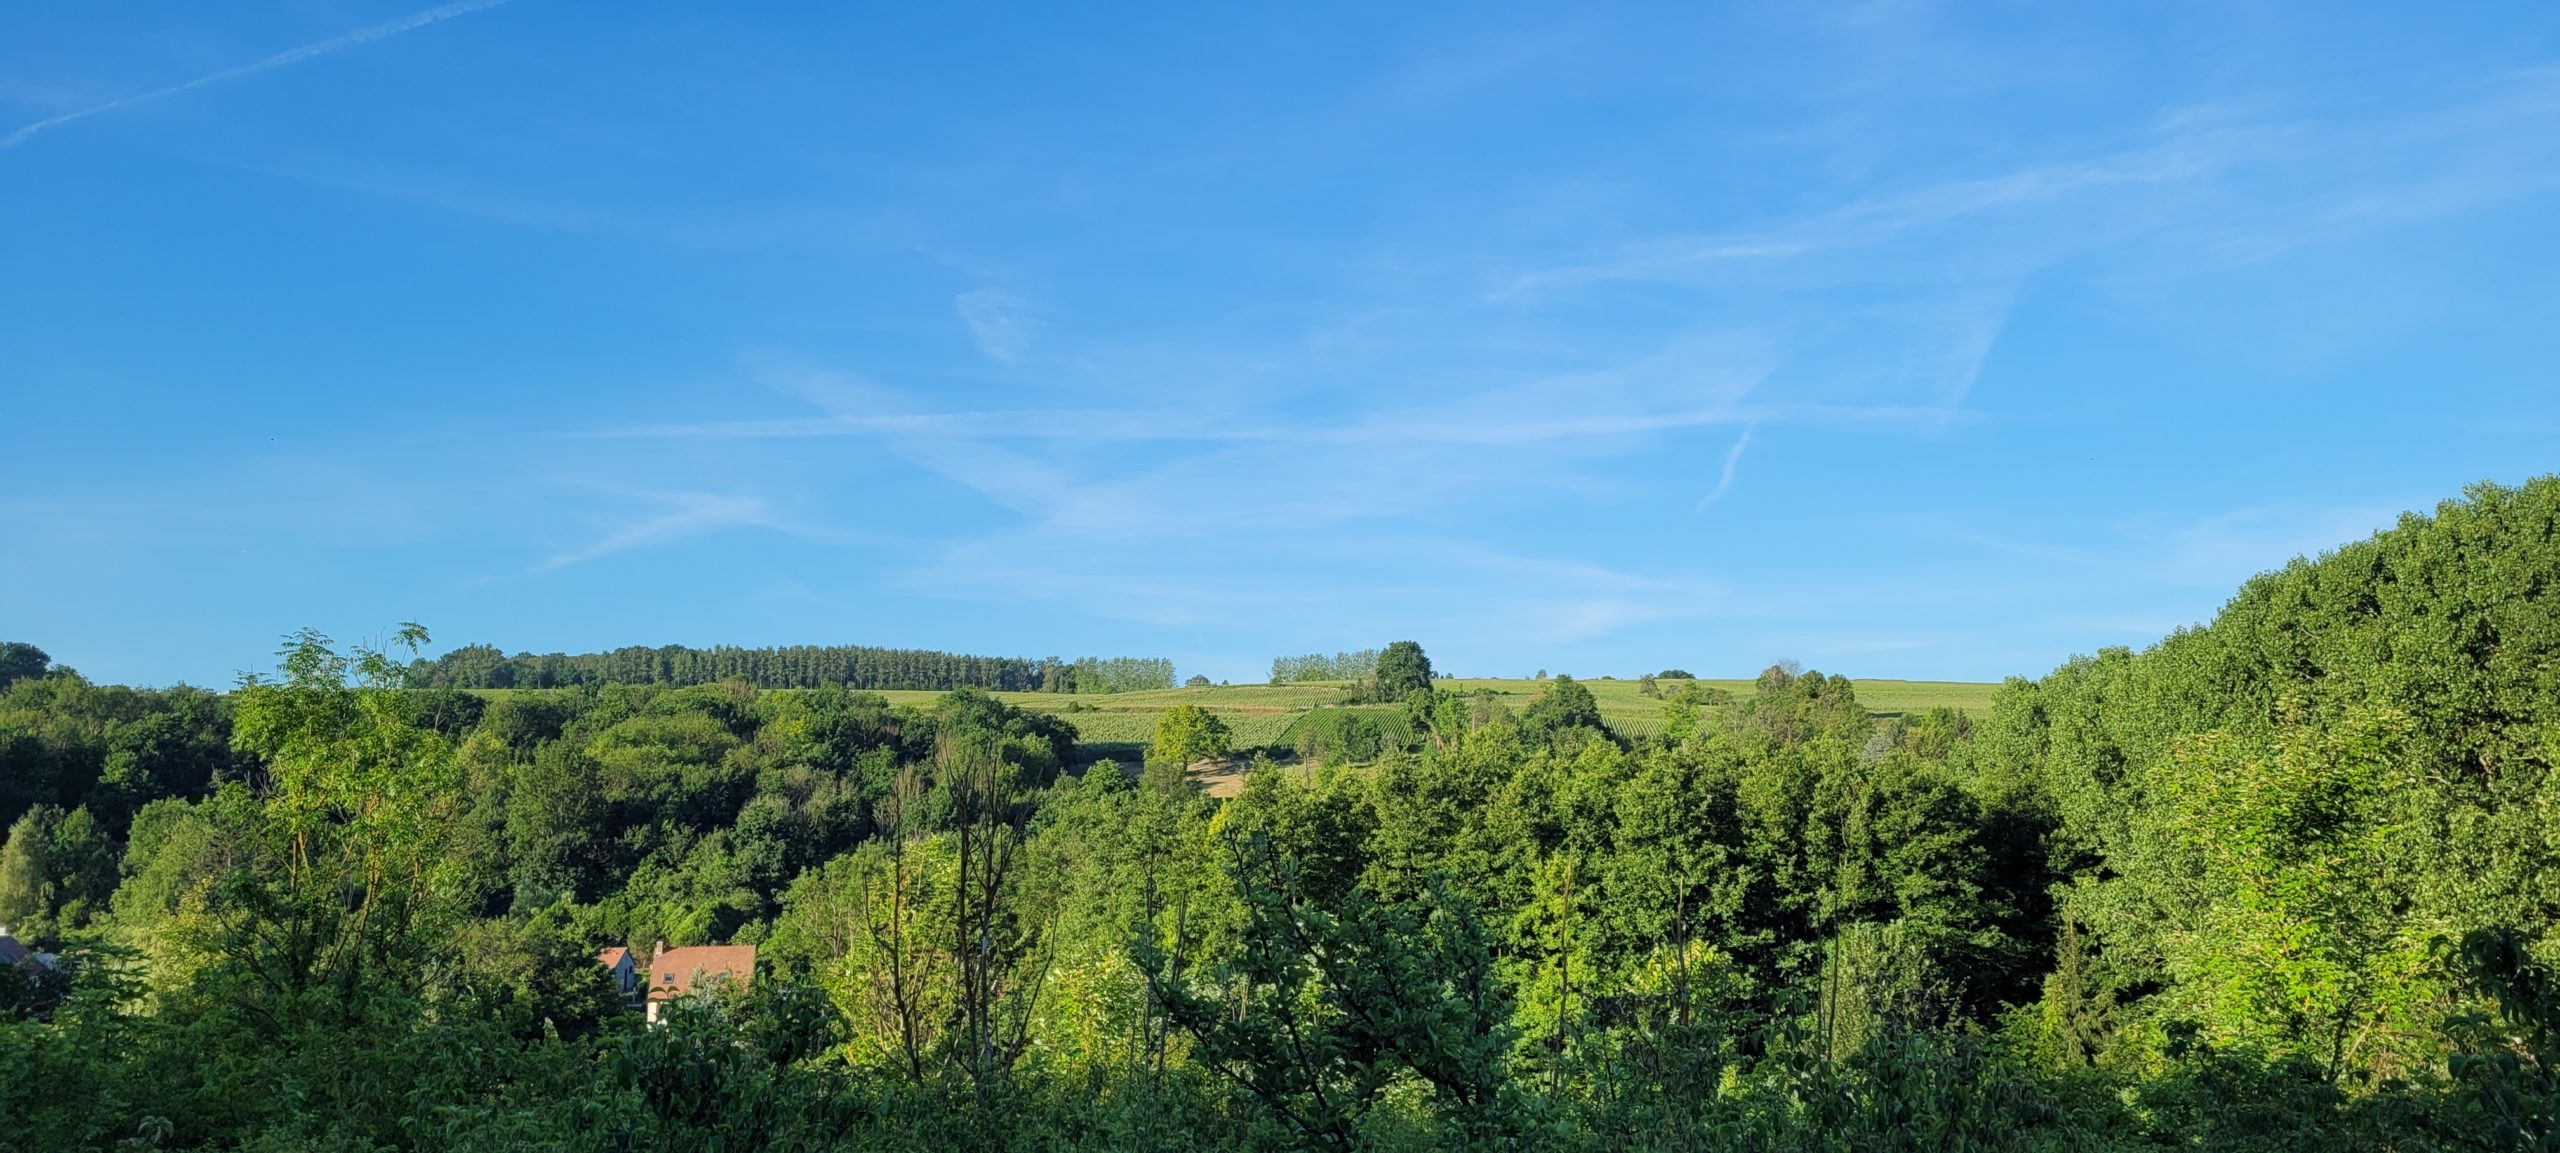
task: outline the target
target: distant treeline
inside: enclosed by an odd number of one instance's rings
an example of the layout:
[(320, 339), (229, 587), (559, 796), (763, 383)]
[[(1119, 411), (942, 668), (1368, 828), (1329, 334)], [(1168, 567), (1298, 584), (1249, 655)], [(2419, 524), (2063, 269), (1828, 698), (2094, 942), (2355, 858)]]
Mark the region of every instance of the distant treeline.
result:
[(702, 685), (737, 680), (762, 688), (809, 688), (839, 686), (861, 689), (946, 690), (971, 687), (1000, 691), (1117, 692), (1173, 687), (1173, 663), (1163, 658), (1083, 658), (1072, 662), (964, 655), (937, 651), (850, 646), (733, 647), (629, 646), (602, 653), (509, 655), (490, 645), (468, 645), (410, 666), (410, 683), (425, 688), (548, 688), (612, 684)]
[(1271, 682), (1277, 684), (1311, 681), (1366, 681), (1376, 673), (1380, 655), (1378, 649), (1364, 649), (1327, 655), (1322, 653), (1280, 657), (1273, 659)]
[(1067, 664), (1051, 658), (1041, 662), (1040, 691), (1068, 693), (1114, 693), (1174, 688), (1176, 683), (1173, 663), (1169, 659), (1128, 657), (1100, 658), (1086, 657)]

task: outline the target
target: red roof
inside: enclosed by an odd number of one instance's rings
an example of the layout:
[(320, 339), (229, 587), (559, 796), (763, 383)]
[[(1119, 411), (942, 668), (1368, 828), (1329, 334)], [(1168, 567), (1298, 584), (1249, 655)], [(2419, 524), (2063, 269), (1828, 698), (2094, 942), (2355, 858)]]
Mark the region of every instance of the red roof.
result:
[(629, 949), (617, 946), (601, 950), (597, 955), (597, 962), (604, 967), (610, 969), (620, 966), (629, 954)]
[(725, 977), (742, 989), (749, 983), (755, 965), (756, 947), (752, 945), (736, 946), (703, 946), (669, 949), (658, 954), (642, 973), (650, 1000), (663, 1000), (695, 991)]

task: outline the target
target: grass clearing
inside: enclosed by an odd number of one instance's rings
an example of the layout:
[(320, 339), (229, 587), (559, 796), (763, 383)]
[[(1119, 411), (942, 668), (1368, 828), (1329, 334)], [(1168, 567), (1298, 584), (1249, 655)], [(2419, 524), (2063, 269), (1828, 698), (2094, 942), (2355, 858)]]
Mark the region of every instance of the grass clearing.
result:
[[(1888, 680), (1852, 680), (1860, 704), (1879, 716), (1897, 716), (1920, 713), (1939, 707), (1950, 707), (1977, 717), (1987, 713), (1998, 683)], [(1605, 722), (1621, 732), (1637, 735), (1650, 734), (1660, 725), (1664, 700), (1643, 694), (1641, 680), (1577, 680), (1591, 691)], [(1543, 688), (1544, 682), (1528, 679), (1462, 678), (1441, 682), (1443, 687), (1465, 692), (1492, 690), (1515, 712), (1526, 707)], [(1740, 698), (1752, 695), (1756, 682), (1745, 679), (1702, 679), (1695, 683)], [(1662, 682), (1660, 686), (1666, 693), (1680, 682)]]
[[(1350, 685), (1334, 683), (1183, 688), (1114, 694), (995, 693), (1018, 707), (1060, 715), (1075, 725), (1082, 741), (1095, 744), (1142, 745), (1151, 739), (1156, 716), (1173, 704), (1196, 704), (1227, 722), (1239, 750), (1277, 746), (1295, 720), (1315, 708), (1347, 703)], [(1899, 716), (1947, 706), (1977, 716), (1987, 714), (1997, 683), (1853, 679), (1859, 701), (1878, 715)], [(1605, 721), (1620, 732), (1643, 736), (1659, 728), (1664, 701), (1644, 694), (1638, 680), (1586, 680)], [(1525, 708), (1544, 687), (1544, 682), (1522, 678), (1461, 678), (1439, 682), (1443, 688), (1467, 692), (1490, 689), (1515, 711)], [(1698, 683), (1742, 698), (1755, 691), (1753, 680), (1712, 678)], [(928, 706), (942, 694), (928, 691), (891, 691), (880, 694), (898, 703)]]
[[(1238, 750), (1279, 747), (1293, 723), (1316, 708), (1346, 704), (1351, 694), (1349, 684), (1328, 682), (1279, 685), (1244, 685), (1165, 689), (1112, 694), (993, 693), (999, 699), (1027, 710), (1056, 715), (1076, 726), (1080, 743), (1093, 747), (1088, 754), (1131, 758), (1151, 739), (1157, 718), (1165, 708), (1178, 704), (1195, 704), (1227, 723)], [(1949, 706), (1979, 717), (1988, 711), (1997, 683), (1888, 680), (1852, 680), (1860, 702), (1876, 714), (1895, 717)], [(1628, 735), (1647, 735), (1659, 728), (1664, 701), (1644, 694), (1639, 680), (1585, 680), (1609, 726)], [(1513, 711), (1525, 709), (1546, 683), (1526, 678), (1460, 678), (1438, 682), (1442, 688), (1465, 692), (1491, 690)], [(934, 690), (871, 690), (895, 704), (930, 708), (944, 693)], [(1753, 692), (1755, 682), (1745, 679), (1707, 679), (1697, 683), (1741, 698)], [(513, 690), (475, 690), (488, 696)]]

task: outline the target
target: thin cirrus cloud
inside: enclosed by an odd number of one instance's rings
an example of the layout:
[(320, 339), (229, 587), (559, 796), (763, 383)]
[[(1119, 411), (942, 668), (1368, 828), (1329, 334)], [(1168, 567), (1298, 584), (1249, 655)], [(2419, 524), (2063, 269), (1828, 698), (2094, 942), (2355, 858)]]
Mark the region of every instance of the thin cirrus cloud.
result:
[[(803, 371), (766, 379), (776, 391), (810, 403), (821, 415), (610, 426), (579, 432), (581, 438), (739, 440), (840, 437), (1345, 446), (1408, 445), (1495, 446), (1625, 437), (1693, 429), (1779, 423), (1940, 426), (1969, 416), (1960, 406), (1962, 388), (1951, 402), (1869, 403), (1753, 399), (1751, 395), (1770, 370), (1767, 364), (1678, 361), (1654, 355), (1619, 368), (1482, 388), (1434, 403), (1375, 406), (1334, 420), (1309, 420), (1266, 413), (1203, 413), (1193, 404), (1104, 408), (931, 410), (905, 396), (837, 373)], [(1960, 348), (1964, 378), (1978, 371), (1988, 336)]]
[[(1518, 640), (1541, 644), (1580, 642), (1635, 623), (1696, 620), (1735, 614), (1738, 599), (1723, 583), (1702, 577), (1660, 578), (1588, 562), (1526, 555), (1447, 533), (1344, 534), (1258, 519), (1251, 536), (1203, 538), (1174, 527), (1144, 537), (1152, 547), (1134, 549), (1101, 539), (1068, 517), (960, 541), (900, 573), (896, 583), (918, 595), (986, 602), (1067, 605), (1104, 618), (1176, 626), (1227, 626), (1315, 622), (1344, 636), (1406, 632), (1443, 637), (1463, 636), (1488, 619), (1503, 620)], [(1022, 572), (1038, 572), (1037, 582), (1017, 579)]]
[[(619, 643), (640, 602), (759, 635), (1160, 651), (1184, 661), (1417, 637), (1465, 669), (1727, 667), (1911, 641), (1927, 651), (1854, 671), (1997, 673), (2207, 611), (2237, 578), (2385, 520), (2363, 506), (2546, 465), (2550, 212), (2560, 181), (2560, 82), (2547, 21), (2192, 10), (2145, 22), (1987, 20), (1943, 4), (1867, 4), (1855, 14), (1383, 14), (1351, 55), (1212, 16), (1135, 47), (1111, 21), (1038, 28), (1034, 50), (932, 13), (890, 28), (820, 6), (616, 10), (529, 4), (415, 37), (501, 0), (365, 0), (346, 24), (141, 76), (125, 20), (69, 5), (34, 29), (46, 87), (0, 79), (10, 196), (32, 284), (0, 370), (51, 381), (12, 444), (57, 474), (136, 494), (113, 508), (0, 508), (52, 565), (0, 564), (10, 602), (115, 605), (82, 574), (167, 568), (167, 476), (222, 475), (266, 435), (301, 440), (380, 491), (281, 475), (401, 578), (471, 590), (454, 607), (525, 643)], [(261, 108), (327, 109), (194, 148), (113, 131), (253, 94)], [(389, 468), (366, 431), (413, 420), (439, 403), (418, 460)], [(199, 598), (123, 628), (143, 653), (177, 620), (251, 611)], [(429, 94), (344, 64), (392, 60), (465, 82)], [(82, 381), (160, 382), (159, 421), (118, 420), (131, 391)], [(264, 22), (190, 14), (191, 35), (234, 46)], [(190, 523), (203, 534), (284, 516), (270, 499)], [(397, 358), (380, 389), (344, 386), (363, 349)], [(217, 396), (240, 428), (195, 419), (194, 396)], [(379, 617), (353, 581), (335, 611)], [(756, 587), (790, 590), (791, 604), (749, 608)], [(747, 592), (706, 605), (706, 574)], [(487, 69), (486, 48), (544, 66)], [(216, 209), (255, 227), (197, 228)]]
[(665, 545), (731, 528), (760, 527), (798, 534), (806, 531), (779, 520), (762, 499), (750, 496), (709, 493), (681, 492), (647, 495), (644, 499), (658, 510), (613, 530), (587, 544), (553, 554), (534, 566), (527, 575), (541, 575), (628, 552)]
[[(729, 441), (839, 437), (870, 440), (916, 468), (981, 497), (1005, 515), (920, 550), (893, 580), (924, 596), (1063, 603), (1099, 617), (1186, 626), (1249, 618), (1312, 616), (1388, 629), (1398, 621), (1456, 629), (1491, 605), (1538, 641), (1577, 642), (1643, 623), (1699, 619), (1724, 601), (1705, 585), (1526, 555), (1457, 529), (1510, 500), (1539, 492), (1606, 494), (1612, 464), (1669, 436), (1718, 427), (1742, 430), (1724, 458), (1710, 503), (1734, 487), (1741, 455), (1761, 424), (1906, 426), (1924, 433), (1965, 417), (1950, 404), (1800, 401), (1761, 392), (1777, 363), (1764, 340), (1689, 337), (1607, 368), (1485, 379), (1432, 400), (1380, 389), (1336, 417), (1313, 419), (1286, 406), (1211, 412), (1190, 401), (1072, 409), (938, 409), (850, 374), (794, 367), (758, 373), (770, 390), (818, 410), (811, 417), (614, 427), (586, 433), (593, 439)], [(1401, 569), (1431, 576), (1417, 583), (1355, 575)], [(1154, 451), (1083, 452), (1098, 442)], [(1401, 551), (1395, 541), (1435, 540), (1426, 550)]]
[(1363, 445), (1391, 444), (1500, 445), (1625, 436), (1688, 429), (1782, 423), (1936, 425), (1982, 415), (1947, 405), (1767, 403), (1665, 410), (1528, 417), (1467, 426), (1436, 423), (1414, 413), (1393, 413), (1337, 424), (1277, 421), (1257, 426), (1205, 422), (1172, 410), (1048, 409), (923, 412), (613, 426), (578, 434), (591, 438), (743, 440), (805, 438), (925, 436), (1064, 441), (1135, 441)]
[[(2220, 166), (2219, 154), (2199, 141), (2178, 139), (2124, 154), (2073, 162), (2044, 162), (1990, 176), (1961, 178), (1847, 203), (1748, 234), (1652, 237), (1632, 242), (1603, 257), (1514, 273), (1488, 291), (1497, 300), (1610, 281), (1664, 282), (1751, 271), (1757, 266), (1829, 257), (1894, 242), (1919, 232), (2003, 213), (2021, 213), (2124, 189), (2143, 189), (2195, 179)], [(1873, 266), (1857, 266), (1854, 275), (1873, 277)]]
[[(2362, 164), (2331, 126), (2203, 109), (2168, 117), (2148, 141), (2081, 159), (2040, 160), (1845, 201), (1755, 230), (1629, 240), (1595, 256), (1512, 273), (1485, 293), (1359, 302), (1342, 316), (1392, 315), (1406, 326), (1322, 344), (1327, 367), (1384, 380), (1404, 376), (1445, 334), (1497, 319), (1531, 326), (1615, 285), (1654, 285), (1696, 301), (1698, 319), (1666, 330), (1615, 334), (1618, 354), (1589, 349), (1605, 368), (1510, 374), (1491, 368), (1439, 374), (1434, 388), (1373, 388), (1323, 417), (1298, 406), (1204, 406), (1184, 387), (1119, 387), (1136, 399), (1116, 405), (982, 406), (922, 403), (916, 397), (816, 374), (770, 384), (816, 413), (771, 419), (716, 420), (599, 430), (618, 439), (868, 438), (928, 473), (981, 495), (1007, 516), (945, 541), (940, 554), (909, 566), (913, 587), (935, 595), (1073, 602), (1105, 617), (1187, 623), (1246, 613), (1375, 614), (1379, 620), (1430, 618), (1436, 596), (1461, 586), (1469, 612), (1534, 622), (1527, 631), (1568, 642), (1648, 623), (1712, 613), (1712, 598), (1634, 581), (1624, 587), (1567, 587), (1489, 557), (1512, 555), (1479, 540), (1477, 551), (1440, 549), (1435, 590), (1341, 576), (1374, 557), (1344, 553), (1330, 535), (1353, 525), (1356, 537), (1421, 530), (1444, 534), (1505, 494), (1540, 489), (1607, 494), (1610, 472), (1647, 457), (1652, 440), (1715, 428), (1731, 429), (1700, 511), (1728, 499), (1763, 425), (1898, 428), (1930, 436), (1958, 423), (2001, 419), (1972, 406), (1973, 390), (2027, 286), (2058, 262), (2104, 253), (2118, 268), (2160, 266), (2156, 245), (2208, 256), (2239, 253), (2268, 202), (2333, 231), (2388, 222), (2365, 204), (2406, 179), (2369, 180), (2359, 191), (2275, 169), (2297, 164), (2310, 173)], [(2446, 211), (2532, 190), (2542, 169), (2511, 159), (2494, 161), (2419, 125), (2384, 135), (2405, 160), (2439, 156), (2425, 201)], [(954, 300), (960, 326), (982, 356), (1019, 366), (1026, 351), (1023, 304), (1001, 290), (979, 289)], [(2469, 107), (2435, 114), (2452, 129), (2511, 123), (2541, 90), (2528, 78)], [(2228, 573), (2265, 551), (2218, 533), (2180, 540), (2176, 568)], [(1092, 443), (1157, 446), (1127, 468), (1130, 453), (1096, 457), (1071, 450)], [(2228, 198), (2232, 184), (2268, 186), (2252, 208)], [(2263, 230), (2259, 250), (2319, 240)], [(1044, 578), (1029, 588), (999, 575), (1029, 564)], [(1659, 350), (1631, 358), (1622, 349), (1632, 335)], [(1143, 563), (1129, 559), (1128, 544), (1153, 545)]]
[(1843, 294), (1908, 313), (1910, 334), (1883, 344), (1904, 348), (1913, 367), (1941, 357), (1951, 405), (1959, 404), (2026, 282), (2067, 261), (2098, 258), (2113, 278), (2181, 279), (2224, 266), (2263, 263), (2304, 248), (2560, 189), (2560, 138), (2541, 129), (2560, 108), (2560, 69), (2536, 67), (2483, 77), (2448, 100), (2378, 117), (2346, 118), (2204, 103), (2163, 115), (2142, 141), (2074, 158), (2030, 159), (2002, 171), (1923, 182), (1721, 233), (1668, 232), (1588, 243), (1579, 255), (1516, 267), (1492, 278), (1481, 293), (1488, 302), (1527, 308), (1622, 284), (1686, 291), (1777, 328), (1840, 317)]
[[(1011, 518), (967, 532), (907, 567), (902, 583), (917, 593), (939, 597), (1069, 604), (1097, 616), (1167, 625), (1198, 625), (1249, 619), (1323, 618), (1345, 628), (1459, 627), (1485, 611), (1522, 622), (1526, 636), (1573, 641), (1644, 620), (1684, 620), (1717, 601), (1701, 582), (1656, 580), (1590, 563), (1562, 562), (1499, 548), (1454, 527), (1485, 501), (1588, 483), (1573, 467), (1587, 440), (1608, 439), (1586, 428), (1542, 437), (1409, 439), (1384, 452), (1371, 437), (1255, 436), (1168, 453), (1141, 467), (1096, 475), (1027, 450), (958, 435), (884, 435), (890, 451), (1010, 512)], [(1611, 437), (1660, 431), (1668, 421), (1621, 419), (1605, 425)]]
[(1757, 426), (1746, 425), (1741, 434), (1724, 456), (1716, 484), (1697, 504), (1698, 509), (1703, 510), (1719, 501), (1726, 495), (1733, 485), (1739, 464)]
[(70, 123), (230, 81), (237, 80), (381, 40), (464, 15), (500, 6), (512, 0), (461, 0), (378, 25), (297, 47), (250, 63), (209, 73), (180, 83), (37, 120), (0, 138), (0, 151), (14, 148), (35, 136)]

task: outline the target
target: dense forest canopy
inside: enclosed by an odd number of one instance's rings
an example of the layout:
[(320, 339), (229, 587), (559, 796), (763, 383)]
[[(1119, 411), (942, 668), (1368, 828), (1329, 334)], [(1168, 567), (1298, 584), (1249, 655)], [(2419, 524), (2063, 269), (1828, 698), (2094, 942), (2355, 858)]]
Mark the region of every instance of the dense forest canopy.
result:
[[(1142, 765), (1080, 764), (1072, 719), (1024, 711), (963, 683), (929, 707), (892, 705), (841, 675), (674, 673), (657, 651), (555, 688), (486, 695), (486, 648), (419, 664), (297, 633), (275, 677), (225, 694), (100, 687), (11, 647), (0, 702), (0, 921), (53, 958), (0, 987), (0, 1147), (571, 1148), (2553, 1149), (2560, 1146), (2560, 775), (2560, 480), (2482, 487), (2374, 537), (2250, 580), (2210, 624), (2008, 682), (1987, 714), (1870, 715), (1845, 677), (1777, 665), (1731, 696), (1663, 672), (1657, 732), (1612, 731), (1586, 685), (1558, 676), (1525, 708), (1444, 686), (1413, 641), (1364, 657), (1362, 704), (1310, 713), (1275, 750), (1232, 750), (1226, 728), (1196, 706), (1165, 709)], [(644, 1026), (614, 998), (597, 949), (755, 944), (757, 978)], [(1186, 770), (1249, 756), (1240, 795), (1212, 801)]]
[(843, 688), (940, 691), (967, 687), (998, 691), (1110, 693), (1174, 687), (1173, 663), (1161, 658), (1082, 658), (1069, 662), (1054, 657), (1037, 660), (959, 655), (937, 651), (845, 646), (732, 647), (628, 646), (604, 653), (507, 656), (493, 645), (464, 645), (433, 659), (411, 661), (406, 683), (420, 688), (537, 689), (616, 684), (705, 685), (737, 680), (758, 688)]

